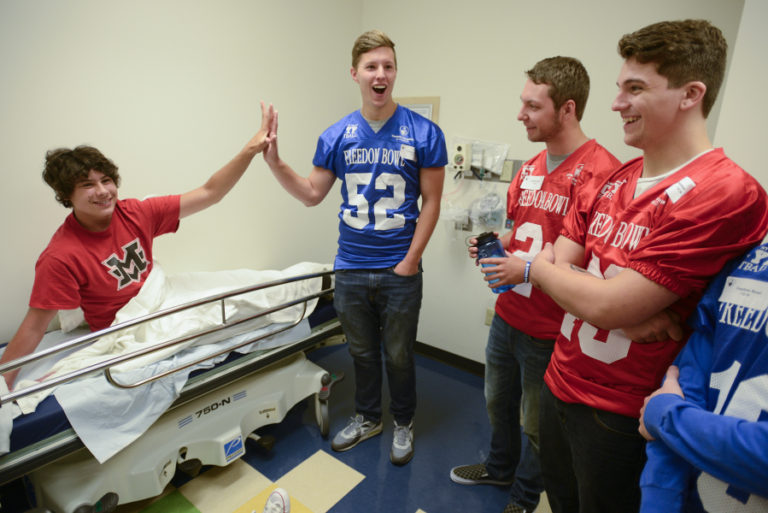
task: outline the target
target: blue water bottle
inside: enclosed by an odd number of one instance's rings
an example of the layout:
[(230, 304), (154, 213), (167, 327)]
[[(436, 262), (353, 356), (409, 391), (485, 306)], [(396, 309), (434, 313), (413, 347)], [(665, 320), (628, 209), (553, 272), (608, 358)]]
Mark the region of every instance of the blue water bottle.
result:
[[(485, 232), (477, 236), (476, 246), (478, 251), (478, 260), (480, 259), (494, 257), (507, 257), (506, 253), (501, 242), (493, 232)], [(492, 288), (492, 291), (497, 294), (506, 292), (512, 289), (515, 285), (504, 285), (498, 287)], [(498, 281), (498, 279), (490, 280), (489, 283), (492, 284)], [(488, 267), (490, 264), (480, 264), (484, 267)]]

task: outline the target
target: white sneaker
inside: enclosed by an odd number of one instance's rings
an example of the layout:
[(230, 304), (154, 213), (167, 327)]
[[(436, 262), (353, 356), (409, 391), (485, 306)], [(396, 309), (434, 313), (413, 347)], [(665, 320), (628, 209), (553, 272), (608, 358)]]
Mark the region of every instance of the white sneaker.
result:
[(382, 424), (381, 419), (377, 422), (366, 420), (364, 416), (360, 414), (356, 414), (349, 422), (345, 428), (338, 432), (332, 441), (331, 447), (335, 451), (341, 452), (352, 448), (363, 441), (382, 432)]
[[(281, 488), (275, 488), (269, 496), (266, 502), (262, 513), (290, 513), (290, 499), (287, 491)], [(257, 513), (254, 509), (253, 513)]]
[(395, 420), (394, 427), (393, 441), (390, 454), (390, 459), (393, 464), (398, 465), (404, 465), (410, 461), (414, 453), (413, 444), (414, 433), (413, 426), (413, 419), (408, 425), (400, 425)]

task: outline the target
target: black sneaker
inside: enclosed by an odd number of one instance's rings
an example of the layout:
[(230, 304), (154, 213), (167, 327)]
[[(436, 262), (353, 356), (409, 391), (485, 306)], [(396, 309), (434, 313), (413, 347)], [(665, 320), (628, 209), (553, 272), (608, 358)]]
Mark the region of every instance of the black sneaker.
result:
[(357, 413), (349, 422), (346, 427), (337, 433), (332, 442), (332, 449), (339, 452), (349, 450), (359, 443), (382, 432), (382, 425), (381, 421), (376, 422), (365, 419), (363, 415)]
[(484, 484), (508, 486), (512, 484), (513, 479), (505, 480), (500, 480), (492, 478), (487, 472), (485, 465), (481, 463), (472, 465), (458, 466), (453, 468), (450, 473), (450, 477), (452, 481), (459, 484), (470, 485)]

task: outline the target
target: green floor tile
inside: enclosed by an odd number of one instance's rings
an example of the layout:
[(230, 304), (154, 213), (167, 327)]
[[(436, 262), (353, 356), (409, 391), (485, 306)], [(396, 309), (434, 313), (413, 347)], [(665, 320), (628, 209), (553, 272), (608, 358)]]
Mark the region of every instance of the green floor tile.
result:
[(200, 513), (200, 511), (191, 503), (177, 490), (173, 491), (173, 492), (153, 503), (141, 511), (141, 513)]

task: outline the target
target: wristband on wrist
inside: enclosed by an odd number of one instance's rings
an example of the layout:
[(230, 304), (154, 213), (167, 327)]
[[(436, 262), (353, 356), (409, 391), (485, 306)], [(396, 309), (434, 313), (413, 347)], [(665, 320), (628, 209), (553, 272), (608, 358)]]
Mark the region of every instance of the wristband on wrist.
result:
[(523, 282), (525, 283), (529, 283), (529, 277), (530, 273), (531, 263), (530, 261), (527, 261), (525, 265), (524, 271)]

